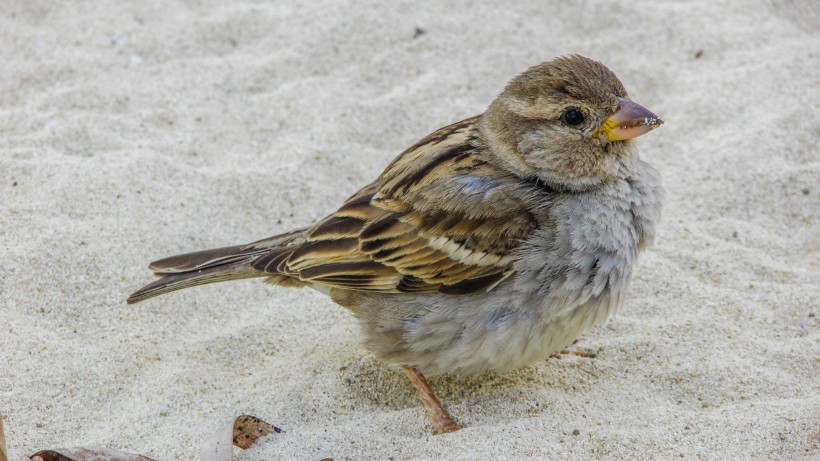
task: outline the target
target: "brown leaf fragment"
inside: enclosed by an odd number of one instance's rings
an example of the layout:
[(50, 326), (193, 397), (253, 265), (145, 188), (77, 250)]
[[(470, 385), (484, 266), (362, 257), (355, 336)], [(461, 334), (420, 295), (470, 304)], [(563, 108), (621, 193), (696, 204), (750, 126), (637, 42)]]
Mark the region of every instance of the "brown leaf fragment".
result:
[(0, 413), (0, 461), (8, 461), (8, 457), (5, 439), (4, 427), (3, 422), (3, 417)]
[(65, 449), (49, 450), (43, 450), (36, 453), (29, 458), (33, 461), (156, 461), (152, 459), (144, 456), (124, 452), (103, 446), (92, 446), (90, 447), (78, 447)]
[(275, 433), (279, 433), (283, 431), (258, 418), (243, 414), (221, 428), (202, 444), (200, 461), (233, 461), (233, 445), (243, 449), (251, 447), (259, 438)]
[(242, 415), (235, 420), (233, 428), (233, 444), (242, 449), (246, 449), (253, 445), (259, 438), (272, 434), (282, 432), (280, 429), (262, 420), (250, 415)]

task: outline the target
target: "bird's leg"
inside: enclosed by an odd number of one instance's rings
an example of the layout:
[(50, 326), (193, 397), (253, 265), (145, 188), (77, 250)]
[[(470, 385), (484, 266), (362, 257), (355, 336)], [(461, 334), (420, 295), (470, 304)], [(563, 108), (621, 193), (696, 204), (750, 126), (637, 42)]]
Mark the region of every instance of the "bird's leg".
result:
[(454, 432), (462, 428), (456, 423), (435, 395), (424, 375), (416, 367), (401, 367), (416, 389), (434, 424), (438, 433), (447, 433)]

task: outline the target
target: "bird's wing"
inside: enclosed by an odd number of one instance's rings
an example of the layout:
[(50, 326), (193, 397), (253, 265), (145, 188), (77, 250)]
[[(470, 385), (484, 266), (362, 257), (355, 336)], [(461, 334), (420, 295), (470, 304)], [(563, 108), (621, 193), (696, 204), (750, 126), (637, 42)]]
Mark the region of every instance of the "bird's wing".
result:
[(309, 230), (304, 241), (283, 251), (273, 251), (255, 259), (253, 268), (271, 275), (275, 280), (283, 275), (298, 278), (303, 281), (348, 289), (384, 292), (440, 292), (457, 294), (489, 289), (511, 273), (516, 249), (538, 225), (537, 216), (548, 200), (548, 193), (485, 162), (477, 154), (481, 147), (477, 137), (476, 117), (441, 129), (420, 141), (397, 158), (374, 183), (355, 194), (338, 210)]

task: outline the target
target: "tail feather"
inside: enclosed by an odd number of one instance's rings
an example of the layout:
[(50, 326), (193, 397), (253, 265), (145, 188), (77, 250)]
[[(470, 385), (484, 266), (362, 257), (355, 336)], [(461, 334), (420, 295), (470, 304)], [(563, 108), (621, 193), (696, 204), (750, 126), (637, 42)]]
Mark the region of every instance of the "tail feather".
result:
[(161, 278), (141, 288), (128, 297), (127, 304), (133, 304), (163, 294), (190, 287), (218, 282), (276, 275), (276, 272), (267, 271), (263, 268), (255, 268), (254, 262), (258, 259), (271, 254), (289, 254), (302, 240), (304, 229), (262, 240), (245, 245), (219, 248), (178, 255), (152, 262), (148, 267)]
[(244, 251), (242, 246), (232, 246), (177, 255), (166, 258), (150, 263), (149, 268), (157, 274), (171, 274), (188, 272), (210, 267), (225, 265), (247, 259), (255, 253), (261, 253), (261, 251)]
[(227, 265), (220, 265), (190, 272), (170, 273), (138, 290), (130, 295), (127, 300), (127, 304), (132, 304), (163, 294), (190, 287), (225, 281), (267, 276), (265, 273), (253, 270), (247, 262), (240, 262)]

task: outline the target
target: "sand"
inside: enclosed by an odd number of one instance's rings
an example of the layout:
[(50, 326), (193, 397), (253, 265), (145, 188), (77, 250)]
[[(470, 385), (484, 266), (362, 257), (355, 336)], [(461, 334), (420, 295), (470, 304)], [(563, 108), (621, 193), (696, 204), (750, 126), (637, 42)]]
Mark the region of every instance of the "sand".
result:
[[(164, 460), (197, 460), (199, 444), (231, 418), (248, 412), (286, 430), (236, 457), (240, 459), (820, 459), (820, 153), (820, 33), (820, 8), (815, 1), (769, 2), (588, 1), (584, 2), (256, 2), (100, 2), (17, 1), (0, 5), (0, 401), (10, 457), (16, 461), (44, 448), (102, 444)], [(571, 52), (603, 60), (620, 76), (634, 99), (666, 118), (664, 127), (638, 140), (643, 157), (662, 172), (668, 194), (656, 247), (642, 257), (626, 304), (607, 326), (588, 331), (574, 348), (597, 353), (597, 357), (551, 359), (508, 375), (434, 379), (433, 386), (466, 430), (434, 437), (423, 409), (403, 375), (373, 359), (358, 346), (353, 316), (313, 290), (288, 290), (251, 281), (202, 287), (127, 307), (125, 296), (152, 278), (145, 264), (161, 256), (259, 239), (319, 219), (383, 169), (402, 149), (440, 126), (480, 113), (511, 77), (531, 65)]]

